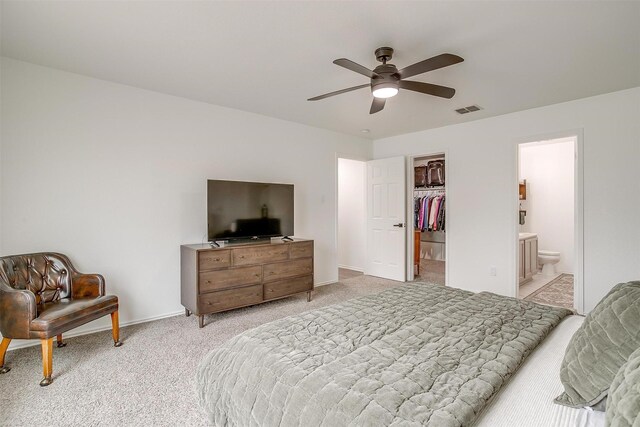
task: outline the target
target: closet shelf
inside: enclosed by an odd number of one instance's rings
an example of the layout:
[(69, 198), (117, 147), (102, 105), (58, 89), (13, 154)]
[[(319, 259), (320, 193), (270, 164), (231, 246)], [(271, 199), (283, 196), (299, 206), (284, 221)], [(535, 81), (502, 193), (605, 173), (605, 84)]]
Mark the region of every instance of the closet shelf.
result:
[(446, 189), (446, 187), (416, 187), (415, 186), (414, 191), (445, 191)]

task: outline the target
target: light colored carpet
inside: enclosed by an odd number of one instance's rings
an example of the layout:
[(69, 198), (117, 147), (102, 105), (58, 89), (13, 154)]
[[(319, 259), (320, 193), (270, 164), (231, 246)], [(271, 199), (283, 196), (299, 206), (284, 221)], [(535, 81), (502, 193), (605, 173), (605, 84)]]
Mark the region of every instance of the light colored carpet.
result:
[(359, 271), (343, 268), (339, 268), (338, 271), (338, 277), (339, 281), (342, 281), (350, 279), (364, 275), (363, 274), (363, 273)]
[(444, 285), (445, 285), (445, 268), (446, 264), (445, 261), (429, 260), (422, 258), (420, 260), (420, 273), (415, 276), (415, 280), (417, 280)]
[(574, 290), (574, 279), (572, 274), (562, 274), (558, 277), (526, 297), (523, 299), (530, 301), (543, 304), (563, 307), (573, 310), (574, 306), (573, 296)]
[[(429, 260), (421, 258), (420, 261), (420, 273), (415, 275), (414, 280), (417, 281), (421, 281), (443, 285), (445, 285), (445, 261)], [(358, 271), (343, 268), (339, 268), (339, 280), (341, 281), (350, 279), (361, 276), (364, 274)]]
[(205, 418), (198, 405), (195, 387), (195, 374), (197, 365), (204, 355), (230, 338), (246, 330), (276, 319), (403, 285), (403, 283), (361, 275), (338, 283), (317, 288), (312, 303), (306, 303), (306, 294), (264, 304), (206, 317), (207, 325), (202, 329), (197, 328), (197, 318), (180, 316), (127, 327), (121, 329), (122, 347), (114, 349), (109, 331), (69, 339), (67, 347), (59, 349), (54, 347), (53, 366), (54, 372), (52, 385), (42, 388), (38, 384), (42, 377), (40, 346), (9, 351), (5, 362), (13, 369), (8, 373), (0, 376), (0, 424), (14, 426), (93, 425), (144, 426), (185, 425), (194, 426), (205, 425)]

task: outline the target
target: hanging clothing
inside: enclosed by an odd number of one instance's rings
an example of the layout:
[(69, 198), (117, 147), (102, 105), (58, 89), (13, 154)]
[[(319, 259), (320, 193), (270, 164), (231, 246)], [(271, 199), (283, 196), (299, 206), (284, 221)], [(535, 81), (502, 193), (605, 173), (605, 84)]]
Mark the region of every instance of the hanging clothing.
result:
[(440, 207), (438, 210), (438, 221), (437, 219), (438, 226), (438, 230), (440, 230), (444, 231), (444, 221), (445, 213), (444, 208), (445, 210), (444, 203), (444, 197), (442, 197), (442, 201), (440, 203)]
[(438, 195), (438, 197), (434, 197), (432, 200), (432, 208), (430, 209), (429, 220), (429, 229), (434, 232), (437, 228), (436, 223), (440, 198)]
[(444, 220), (445, 216), (445, 195), (440, 193), (434, 193), (414, 198), (414, 228), (415, 228), (421, 231), (445, 231), (445, 224)]

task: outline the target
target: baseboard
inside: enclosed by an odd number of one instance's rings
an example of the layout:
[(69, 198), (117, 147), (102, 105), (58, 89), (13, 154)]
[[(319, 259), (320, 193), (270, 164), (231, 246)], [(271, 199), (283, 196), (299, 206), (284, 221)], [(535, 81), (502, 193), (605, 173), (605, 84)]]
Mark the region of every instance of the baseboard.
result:
[(337, 280), (329, 280), (331, 281), (326, 281), (314, 283), (314, 287), (324, 286), (326, 285), (333, 284), (337, 283)]
[[(184, 310), (178, 311), (150, 317), (121, 323), (120, 326), (121, 328), (137, 324), (139, 324), (176, 316), (185, 314)], [(85, 330), (78, 332), (71, 332), (63, 334), (65, 338), (70, 338), (111, 330), (111, 325), (106, 325)], [(39, 346), (41, 342), (37, 339), (32, 339), (30, 340), (20, 340), (12, 341), (8, 349), (8, 351), (34, 346)]]
[(364, 271), (364, 269), (360, 267), (356, 267), (344, 265), (338, 265), (339, 268), (341, 268), (355, 271), (363, 273)]

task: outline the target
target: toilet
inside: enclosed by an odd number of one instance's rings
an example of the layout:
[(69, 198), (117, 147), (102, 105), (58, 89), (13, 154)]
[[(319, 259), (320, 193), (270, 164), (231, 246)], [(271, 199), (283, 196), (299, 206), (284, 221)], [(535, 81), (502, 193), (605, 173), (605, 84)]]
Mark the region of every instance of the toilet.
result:
[(542, 267), (542, 275), (547, 276), (555, 276), (556, 274), (555, 264), (557, 264), (560, 260), (560, 252), (549, 251), (545, 250), (538, 250), (538, 262)]

